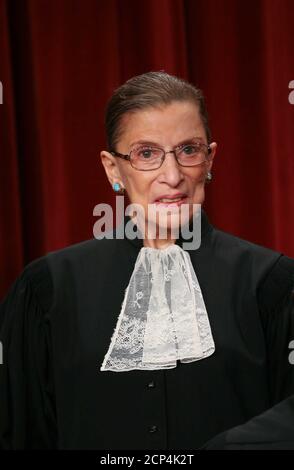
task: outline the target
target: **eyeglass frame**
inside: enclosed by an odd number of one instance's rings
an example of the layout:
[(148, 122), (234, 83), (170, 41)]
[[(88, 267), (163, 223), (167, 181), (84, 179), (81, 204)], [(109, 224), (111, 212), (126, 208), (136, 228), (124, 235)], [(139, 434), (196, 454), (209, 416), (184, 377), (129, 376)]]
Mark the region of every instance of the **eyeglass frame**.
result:
[[(171, 153), (173, 153), (175, 157), (178, 164), (183, 167), (193, 167), (201, 164), (208, 160), (207, 159), (202, 162), (198, 163), (194, 165), (182, 165), (179, 161), (176, 152), (176, 151), (181, 148), (186, 146), (184, 144), (183, 146), (177, 147), (173, 150), (171, 150), (165, 151), (163, 148), (154, 146), (149, 146), (149, 148), (154, 148), (162, 151), (163, 155), (161, 159), (161, 163), (157, 168), (145, 169), (139, 169), (135, 167), (132, 165), (131, 154), (134, 149), (135, 151), (135, 148), (131, 150), (129, 154), (122, 154), (113, 150), (114, 151), (110, 151), (111, 155), (121, 158), (125, 160), (129, 161), (132, 167), (133, 168), (138, 171), (154, 171), (160, 168), (162, 165), (166, 157), (166, 154)], [(212, 150), (209, 143), (208, 145), (201, 142), (197, 142), (197, 145), (202, 145), (200, 146), (205, 147), (208, 153), (207, 156), (211, 155)], [(189, 143), (188, 141), (186, 145), (192, 145), (193, 143), (194, 142)]]

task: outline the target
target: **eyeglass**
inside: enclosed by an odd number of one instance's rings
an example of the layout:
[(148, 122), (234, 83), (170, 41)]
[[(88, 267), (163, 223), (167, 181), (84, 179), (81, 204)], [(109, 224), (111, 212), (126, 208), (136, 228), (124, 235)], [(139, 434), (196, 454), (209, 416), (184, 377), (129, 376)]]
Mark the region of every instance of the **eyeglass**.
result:
[(142, 171), (148, 171), (155, 170), (161, 167), (168, 153), (173, 153), (179, 165), (186, 167), (191, 167), (199, 165), (209, 160), (209, 156), (211, 153), (211, 146), (200, 142), (194, 142), (185, 144), (178, 147), (173, 150), (167, 151), (161, 148), (157, 147), (142, 145), (133, 148), (128, 155), (125, 155), (115, 151), (109, 152), (114, 156), (119, 157), (130, 162), (131, 166), (135, 169)]

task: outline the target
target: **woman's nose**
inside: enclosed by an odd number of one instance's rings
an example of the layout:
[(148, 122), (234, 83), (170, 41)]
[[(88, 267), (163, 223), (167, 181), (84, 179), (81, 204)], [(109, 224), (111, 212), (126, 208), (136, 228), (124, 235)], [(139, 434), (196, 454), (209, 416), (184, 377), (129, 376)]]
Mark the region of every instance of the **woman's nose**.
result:
[(181, 167), (178, 163), (174, 153), (173, 151), (168, 151), (170, 152), (166, 152), (165, 159), (161, 167), (160, 181), (168, 183), (171, 186), (177, 186), (183, 178)]

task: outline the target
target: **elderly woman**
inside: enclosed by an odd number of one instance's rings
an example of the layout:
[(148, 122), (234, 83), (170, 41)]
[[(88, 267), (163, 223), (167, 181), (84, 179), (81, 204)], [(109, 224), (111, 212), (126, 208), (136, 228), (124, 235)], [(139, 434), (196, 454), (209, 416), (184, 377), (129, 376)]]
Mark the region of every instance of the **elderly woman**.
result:
[[(124, 218), (123, 225), (138, 229), (138, 236), (117, 236), (94, 239), (48, 255), (31, 263), (15, 283), (1, 307), (1, 337), (4, 363), (0, 367), (0, 399), (1, 403), (0, 442), (3, 449), (43, 448), (76, 449), (146, 449), (247, 448), (294, 448), (294, 367), (291, 363), (289, 344), (294, 338), (294, 309), (293, 305), (294, 261), (278, 253), (237, 238), (212, 227), (204, 211), (197, 210), (204, 200), (206, 183), (212, 179), (212, 167), (217, 145), (211, 139), (203, 94), (187, 82), (162, 72), (151, 72), (131, 79), (115, 91), (108, 105), (106, 116), (108, 150), (100, 154), (109, 182), (117, 193), (127, 195), (129, 202), (141, 208)], [(190, 228), (190, 240), (198, 230), (199, 242), (196, 248), (186, 247), (181, 229)]]

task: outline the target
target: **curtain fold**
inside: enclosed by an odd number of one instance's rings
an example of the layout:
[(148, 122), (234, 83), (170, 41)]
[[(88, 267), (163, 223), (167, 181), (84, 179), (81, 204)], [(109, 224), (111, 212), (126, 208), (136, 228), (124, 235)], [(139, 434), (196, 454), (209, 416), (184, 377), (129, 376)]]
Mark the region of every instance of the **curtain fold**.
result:
[(18, 145), (16, 127), (15, 102), (13, 80), (12, 59), (11, 46), (9, 38), (9, 29), (7, 3), (0, 0), (0, 78), (3, 88), (2, 104), (0, 104), (0, 264), (1, 268), (0, 281), (0, 295), (4, 293), (10, 283), (19, 272), (23, 265), (22, 223), (21, 214), (21, 200), (19, 187), (20, 179), (17, 156), (18, 152)]

